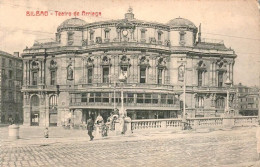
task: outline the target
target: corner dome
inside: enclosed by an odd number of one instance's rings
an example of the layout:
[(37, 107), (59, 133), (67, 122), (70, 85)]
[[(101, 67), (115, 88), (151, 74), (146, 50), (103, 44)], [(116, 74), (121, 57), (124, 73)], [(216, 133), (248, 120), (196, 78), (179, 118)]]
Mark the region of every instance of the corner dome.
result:
[(169, 25), (169, 26), (174, 28), (181, 27), (185, 27), (194, 29), (198, 29), (197, 28), (194, 23), (193, 23), (190, 21), (186, 19), (182, 18), (178, 17), (180, 18), (176, 18), (171, 20), (166, 24)]
[(57, 29), (60, 30), (66, 28), (73, 28), (83, 26), (88, 23), (83, 20), (78, 18), (71, 18), (69, 19), (68, 19), (63, 22), (59, 25)]

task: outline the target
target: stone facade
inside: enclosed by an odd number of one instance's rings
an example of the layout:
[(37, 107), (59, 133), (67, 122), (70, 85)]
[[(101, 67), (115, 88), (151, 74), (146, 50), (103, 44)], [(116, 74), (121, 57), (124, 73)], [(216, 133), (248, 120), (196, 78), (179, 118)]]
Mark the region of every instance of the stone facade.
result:
[[(201, 33), (195, 25), (187, 19), (179, 18), (171, 20), (166, 24), (147, 22), (135, 19), (131, 8), (125, 15), (125, 19), (89, 23), (77, 18), (73, 18), (66, 20), (57, 28), (56, 41), (42, 43), (37, 41), (31, 48), (26, 48), (23, 53), (24, 69), (24, 81), (23, 85), (24, 99), (24, 124), (47, 126), (51, 124), (61, 126), (69, 122), (75, 124), (84, 124), (89, 116), (95, 117), (100, 113), (105, 120), (113, 109), (121, 107), (120, 91), (124, 91), (124, 107), (127, 111), (127, 115), (133, 119), (140, 119), (169, 118), (180, 117), (182, 113), (183, 89), (184, 76), (186, 76), (186, 109), (189, 117), (212, 116), (220, 116), (224, 111), (226, 95), (227, 90), (224, 83), (228, 77), (233, 82), (233, 69), (236, 56), (233, 50), (226, 48), (222, 41), (210, 41), (201, 39)], [(122, 73), (127, 79), (124, 83), (120, 83), (118, 79)], [(235, 95), (232, 88), (229, 95)]]
[(0, 105), (0, 123), (8, 123), (10, 119), (10, 118), (17, 123), (22, 122), (23, 118), (23, 111), (22, 107), (23, 101), (23, 96), (21, 92), (23, 77), (23, 65), (22, 58), (19, 57), (19, 53), (16, 52), (14, 56), (8, 53), (1, 51), (0, 52)]

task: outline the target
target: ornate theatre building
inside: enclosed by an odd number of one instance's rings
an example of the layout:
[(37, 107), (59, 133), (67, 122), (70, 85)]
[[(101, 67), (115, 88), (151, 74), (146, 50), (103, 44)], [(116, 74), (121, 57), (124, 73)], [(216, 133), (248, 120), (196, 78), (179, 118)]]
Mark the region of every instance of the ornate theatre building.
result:
[[(233, 50), (225, 47), (223, 41), (201, 39), (201, 31), (190, 21), (183, 18), (176, 18), (171, 20), (166, 24), (144, 21), (135, 19), (131, 7), (123, 19), (88, 23), (78, 18), (73, 18), (66, 20), (58, 26), (55, 41), (45, 42), (35, 42), (33, 46), (24, 50), (23, 54), (24, 80), (22, 89), (24, 96), (24, 125), (51, 126), (61, 126), (70, 121), (76, 125), (85, 123), (90, 116), (95, 118), (99, 113), (106, 120), (113, 108), (120, 108), (122, 102), (130, 119), (147, 119), (176, 118), (181, 116), (183, 107), (183, 86), (186, 85), (186, 111), (189, 117), (211, 117), (220, 116), (224, 111), (227, 94), (226, 79), (233, 81), (233, 69), (236, 56)], [(120, 73), (126, 76), (125, 82), (119, 82)], [(229, 102), (233, 101), (234, 92), (231, 88)], [(121, 91), (123, 91), (123, 102), (121, 98)]]

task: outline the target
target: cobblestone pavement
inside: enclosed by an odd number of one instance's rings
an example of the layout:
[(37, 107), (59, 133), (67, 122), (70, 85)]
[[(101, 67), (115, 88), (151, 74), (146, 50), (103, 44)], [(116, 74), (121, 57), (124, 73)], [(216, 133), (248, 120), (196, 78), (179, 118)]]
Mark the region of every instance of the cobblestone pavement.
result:
[[(88, 141), (88, 138), (82, 137), (81, 140), (75, 138), (65, 139), (61, 142), (49, 142), (53, 139), (48, 139), (43, 142), (32, 144), (28, 143), (23, 145), (21, 144), (9, 144), (6, 141), (1, 147), (1, 166), (57, 166), (64, 167), (62, 166), (74, 167), (83, 166), (92, 167), (101, 166), (105, 167), (110, 166), (120, 166), (124, 167), (137, 166), (175, 166), (191, 167), (224, 166), (231, 166), (235, 167), (242, 166), (260, 166), (259, 160), (257, 162), (255, 133), (256, 129), (254, 126), (253, 128), (242, 128), (229, 131), (217, 131), (206, 133), (151, 133), (104, 139)], [(34, 141), (38, 138), (28, 140)]]

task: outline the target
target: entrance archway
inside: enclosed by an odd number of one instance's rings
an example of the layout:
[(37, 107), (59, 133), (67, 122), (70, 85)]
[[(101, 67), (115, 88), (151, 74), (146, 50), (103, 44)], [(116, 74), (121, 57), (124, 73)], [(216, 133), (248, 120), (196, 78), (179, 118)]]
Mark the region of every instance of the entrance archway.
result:
[(39, 107), (39, 99), (37, 95), (33, 95), (31, 98), (30, 108), (31, 112), (31, 126), (39, 126), (39, 120), (40, 116)]

